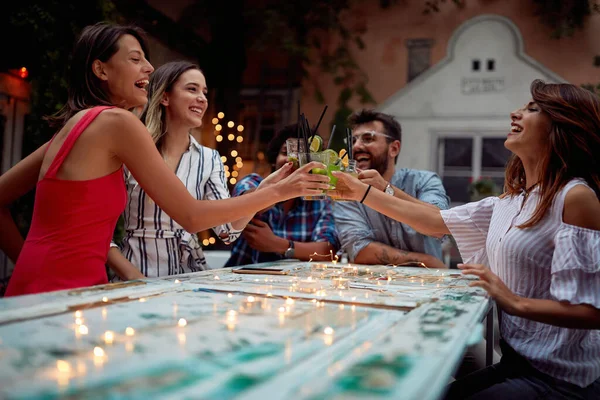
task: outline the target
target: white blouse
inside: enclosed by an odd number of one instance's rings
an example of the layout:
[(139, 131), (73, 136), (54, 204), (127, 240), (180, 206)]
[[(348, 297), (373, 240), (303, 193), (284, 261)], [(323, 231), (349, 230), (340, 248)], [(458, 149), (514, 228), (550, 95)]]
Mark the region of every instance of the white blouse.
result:
[[(187, 232), (175, 221), (154, 203), (129, 172), (125, 169), (125, 176), (128, 198), (124, 214), (124, 223), (125, 233), (121, 246), (124, 256), (144, 274), (149, 277), (156, 277), (191, 272), (208, 269), (201, 245), (196, 234)], [(213, 200), (229, 198), (230, 194), (226, 184), (223, 164), (217, 151), (200, 145), (190, 134), (190, 144), (177, 166), (176, 174), (194, 198), (198, 199)], [(213, 228), (215, 234), (228, 244), (236, 240), (242, 234), (228, 223)]]
[[(589, 304), (600, 309), (600, 232), (567, 224), (562, 221), (564, 202), (567, 192), (578, 184), (590, 188), (582, 179), (573, 179), (557, 195), (552, 206), (542, 220), (531, 228), (521, 229), (516, 227), (530, 219), (540, 198), (539, 191), (534, 189), (526, 202), (524, 194), (502, 198), (492, 197), (440, 212), (456, 241), (464, 263), (489, 265), (492, 271), (517, 295), (528, 298), (564, 301), (574, 304)], [(571, 329), (559, 327), (502, 313), (500, 320), (500, 333), (506, 342), (540, 371), (553, 377), (584, 387), (589, 385), (600, 377), (600, 330)]]

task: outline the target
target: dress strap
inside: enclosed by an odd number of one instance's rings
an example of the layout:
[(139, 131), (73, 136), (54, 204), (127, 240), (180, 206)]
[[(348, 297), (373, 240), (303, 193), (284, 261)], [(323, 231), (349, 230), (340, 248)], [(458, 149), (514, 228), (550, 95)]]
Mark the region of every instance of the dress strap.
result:
[[(83, 115), (80, 119), (73, 127), (67, 136), (53, 160), (44, 177), (45, 178), (53, 178), (56, 174), (78, 138), (94, 119), (103, 111), (110, 108), (115, 108), (111, 106), (98, 106), (92, 108)], [(55, 140), (53, 136), (52, 141)], [(48, 146), (47, 151), (50, 146)]]

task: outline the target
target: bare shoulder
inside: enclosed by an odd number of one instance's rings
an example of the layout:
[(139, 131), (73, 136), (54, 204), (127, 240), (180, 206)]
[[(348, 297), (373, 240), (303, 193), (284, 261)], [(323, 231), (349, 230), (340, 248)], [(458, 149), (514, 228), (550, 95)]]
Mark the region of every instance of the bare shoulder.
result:
[(563, 214), (563, 221), (568, 224), (595, 230), (600, 230), (600, 201), (594, 192), (584, 185), (578, 185), (569, 190), (565, 198)]
[(98, 124), (106, 128), (110, 128), (114, 129), (124, 127), (133, 127), (131, 126), (143, 127), (144, 126), (139, 119), (132, 112), (119, 108), (110, 108), (100, 113), (96, 119)]

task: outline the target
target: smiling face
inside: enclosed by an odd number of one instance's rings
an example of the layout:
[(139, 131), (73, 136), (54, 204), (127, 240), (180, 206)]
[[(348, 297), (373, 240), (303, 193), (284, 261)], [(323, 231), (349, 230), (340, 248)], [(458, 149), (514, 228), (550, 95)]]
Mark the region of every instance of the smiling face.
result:
[(162, 103), (166, 108), (168, 124), (174, 123), (184, 126), (189, 129), (201, 126), (204, 114), (208, 106), (206, 81), (203, 73), (199, 70), (194, 68), (186, 71), (179, 77), (172, 87), (171, 91), (165, 94)]
[(541, 109), (535, 102), (531, 101), (523, 107), (512, 112), (511, 117), (512, 123), (508, 136), (505, 142), (505, 147), (517, 155), (520, 159), (529, 158), (537, 158), (536, 155), (539, 155), (541, 149), (545, 149), (549, 138), (551, 123), (550, 117), (545, 113)]
[[(353, 146), (353, 156), (357, 163), (357, 167), (362, 170), (371, 169), (375, 169), (383, 176), (389, 168), (394, 168), (394, 160), (400, 150), (400, 141), (396, 140), (389, 142), (382, 122), (376, 120), (354, 127), (352, 134), (355, 139)], [(374, 135), (364, 135), (368, 132), (372, 132)], [(369, 140), (365, 140), (368, 136)]]
[(107, 90), (112, 103), (116, 105), (127, 109), (144, 105), (147, 101), (147, 94), (146, 87), (148, 84), (150, 75), (154, 69), (146, 58), (139, 41), (133, 35), (125, 34), (118, 41), (118, 51), (109, 59), (105, 63), (99, 60), (95, 60), (92, 67), (95, 75), (106, 84)]

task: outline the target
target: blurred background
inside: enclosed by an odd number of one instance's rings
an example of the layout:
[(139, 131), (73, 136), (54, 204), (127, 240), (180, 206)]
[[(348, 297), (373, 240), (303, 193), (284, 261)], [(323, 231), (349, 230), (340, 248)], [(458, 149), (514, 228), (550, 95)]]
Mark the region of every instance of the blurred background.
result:
[[(42, 117), (58, 110), (66, 99), (66, 82), (70, 53), (76, 37), (84, 26), (103, 20), (140, 25), (149, 35), (150, 59), (155, 68), (171, 60), (186, 59), (200, 64), (209, 85), (209, 106), (202, 128), (192, 133), (203, 145), (218, 149), (226, 166), (230, 188), (242, 177), (253, 171), (265, 175), (271, 170), (264, 156), (266, 145), (278, 129), (297, 120), (297, 101), (313, 125), (326, 104), (329, 108), (319, 131), (326, 140), (333, 124), (343, 129), (349, 113), (361, 108), (374, 108), (398, 117), (403, 129), (403, 143), (397, 166), (435, 171), (441, 176), (453, 206), (501, 192), (504, 166), (509, 152), (502, 146), (510, 125), (509, 112), (529, 101), (529, 83), (538, 77), (549, 82), (567, 81), (600, 93), (600, 3), (592, 0), (315, 0), (293, 1), (265, 0), (134, 0), (42, 1), (22, 0), (3, 3), (0, 14), (0, 172), (4, 172), (53, 136)], [(33, 203), (32, 192), (11, 209), (25, 235), (28, 229)], [(227, 250), (211, 230), (199, 234), (207, 250)], [(0, 279), (6, 280), (13, 266), (0, 252)], [(448, 257), (458, 257), (449, 250)]]

